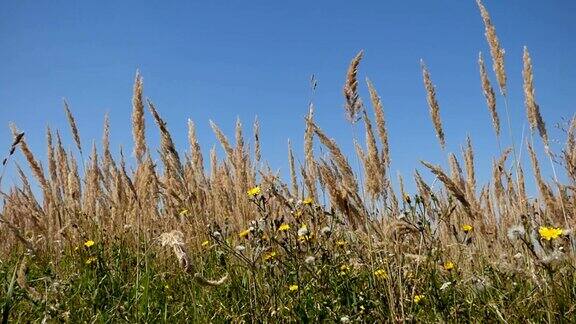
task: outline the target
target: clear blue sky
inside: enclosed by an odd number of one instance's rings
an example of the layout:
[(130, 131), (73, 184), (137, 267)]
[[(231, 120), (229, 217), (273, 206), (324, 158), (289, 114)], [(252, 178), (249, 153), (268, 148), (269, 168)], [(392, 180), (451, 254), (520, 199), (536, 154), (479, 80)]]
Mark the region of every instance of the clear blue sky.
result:
[[(112, 146), (132, 149), (130, 122), (132, 86), (136, 69), (140, 69), (144, 77), (146, 95), (156, 103), (181, 149), (186, 147), (186, 120), (191, 117), (197, 124), (201, 144), (206, 153), (216, 140), (207, 123), (212, 118), (232, 138), (235, 119), (240, 116), (248, 133), (256, 114), (261, 122), (263, 154), (273, 167), (286, 170), (286, 140), (291, 137), (300, 157), (305, 115), (310, 98), (309, 75), (315, 74), (319, 82), (315, 99), (317, 122), (351, 153), (350, 129), (344, 118), (342, 88), (348, 63), (358, 50), (365, 49), (365, 58), (360, 67), (360, 79), (370, 77), (379, 91), (385, 106), (394, 168), (408, 177), (423, 158), (439, 164), (444, 160), (431, 126), (419, 64), (420, 57), (426, 61), (437, 89), (449, 151), (458, 151), (468, 132), (472, 136), (477, 155), (480, 176), (487, 175), (490, 159), (497, 150), (488, 112), (481, 92), (477, 64), (478, 51), (488, 54), (483, 27), (475, 1), (331, 1), (22, 1), (11, 0), (0, 3), (0, 120), (3, 126), (0, 147), (7, 149), (11, 141), (8, 123), (13, 120), (27, 135), (27, 139), (34, 151), (45, 155), (45, 125), (61, 129), (69, 146), (73, 147), (62, 108), (62, 97), (67, 98), (76, 117), (86, 152), (93, 138), (100, 142), (104, 113), (109, 111), (112, 124)], [(553, 124), (575, 112), (576, 59), (576, 1), (485, 0), (505, 49), (515, 133), (518, 140), (525, 120), (521, 83), (522, 45), (528, 45), (533, 58), (537, 98), (553, 139), (559, 135), (552, 128)], [(148, 143), (158, 143), (158, 132), (148, 118)], [(12, 165), (4, 184), (14, 178)], [(502, 102), (499, 98), (499, 109), (505, 127)], [(361, 85), (365, 102), (369, 102), (366, 89)]]

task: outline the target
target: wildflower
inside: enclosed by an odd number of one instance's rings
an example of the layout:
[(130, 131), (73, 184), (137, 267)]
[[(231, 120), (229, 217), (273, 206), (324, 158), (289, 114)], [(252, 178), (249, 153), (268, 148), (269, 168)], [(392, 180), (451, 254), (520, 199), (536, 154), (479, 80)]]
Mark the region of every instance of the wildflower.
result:
[(441, 292), (442, 291), (449, 287), (449, 286), (453, 283), (449, 281), (444, 283), (443, 283), (441, 287), (440, 288)]
[(84, 246), (89, 248), (90, 247), (94, 245), (96, 243), (92, 240), (89, 240), (85, 242), (84, 245)]
[(313, 199), (310, 197), (305, 199), (304, 199), (302, 203), (305, 205), (309, 205), (313, 203)]
[(208, 246), (210, 242), (207, 240), (203, 242), (200, 244), (204, 247)]
[(179, 216), (187, 216), (189, 212), (188, 209), (183, 209), (179, 212)]
[(313, 264), (315, 261), (315, 257), (313, 256), (309, 256), (305, 258), (305, 263), (308, 264)]
[(92, 256), (88, 258), (85, 262), (86, 265), (89, 265), (97, 261), (97, 258), (94, 256)]
[(343, 316), (340, 318), (340, 322), (343, 323), (349, 323), (350, 321), (349, 317), (347, 316)]
[(289, 287), (289, 291), (293, 292), (298, 291), (299, 287), (300, 286), (293, 284), (295, 285), (290, 285)]
[(471, 225), (467, 224), (466, 224), (462, 226), (462, 230), (466, 233), (470, 232), (474, 229), (473, 228)]
[(346, 264), (342, 264), (344, 265), (341, 265), (340, 270), (342, 271), (346, 271), (350, 270), (350, 266)]
[(549, 241), (552, 239), (555, 239), (562, 235), (563, 231), (561, 228), (546, 227), (542, 226), (539, 229), (539, 233), (541, 237), (542, 238)]
[(340, 240), (336, 242), (336, 244), (338, 247), (342, 247), (346, 245), (346, 241), (342, 240)]
[(251, 228), (249, 228), (247, 229), (242, 231), (237, 235), (241, 238), (246, 238), (251, 232), (252, 231)]
[(247, 193), (249, 197), (253, 197), (260, 194), (261, 192), (261, 190), (259, 186), (256, 186), (247, 191)]
[(446, 261), (443, 266), (445, 270), (449, 271), (453, 269), (454, 267), (454, 266), (453, 262), (449, 261)]
[(417, 304), (419, 303), (423, 300), (425, 296), (423, 295), (415, 295), (413, 301), (415, 301), (413, 302)]
[(290, 225), (285, 223), (281, 225), (278, 229), (278, 231), (286, 231), (290, 229)]
[(379, 278), (383, 279), (387, 278), (387, 274), (386, 274), (385, 270), (381, 269), (377, 269), (379, 270), (374, 271), (374, 275)]
[(276, 257), (277, 253), (275, 251), (271, 251), (273, 252), (270, 252), (264, 255), (263, 259), (266, 261), (270, 260)]
[(307, 226), (304, 224), (303, 224), (298, 231), (298, 236), (302, 237), (306, 236), (309, 232)]
[(302, 216), (303, 212), (301, 210), (297, 210), (294, 215), (297, 219), (298, 217)]
[(239, 245), (235, 247), (235, 249), (236, 251), (241, 252), (245, 250), (245, 247), (243, 245)]

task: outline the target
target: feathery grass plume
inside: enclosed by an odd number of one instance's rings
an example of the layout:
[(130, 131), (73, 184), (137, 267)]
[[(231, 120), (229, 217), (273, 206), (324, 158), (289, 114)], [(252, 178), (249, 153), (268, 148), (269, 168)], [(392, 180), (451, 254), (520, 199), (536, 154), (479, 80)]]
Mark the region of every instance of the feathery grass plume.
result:
[(461, 190), (465, 192), (465, 184), (464, 180), (462, 176), (462, 169), (459, 163), (455, 154), (453, 153), (449, 153), (449, 157), (448, 158), (449, 162), (451, 179), (458, 185)]
[(260, 126), (258, 118), (256, 117), (253, 125), (254, 145), (254, 155), (256, 163), (260, 163), (261, 159), (261, 155), (260, 134)]
[(342, 179), (345, 189), (351, 194), (357, 194), (358, 190), (358, 185), (352, 169), (345, 156), (340, 149), (334, 140), (328, 137), (317, 125), (313, 123), (314, 131), (324, 146), (330, 151), (332, 159), (338, 167), (342, 175)]
[(143, 81), (139, 71), (136, 71), (135, 82), (134, 81), (132, 104), (132, 130), (134, 142), (134, 153), (139, 163), (141, 162), (147, 150), (145, 135), (145, 118), (144, 113), (143, 90)]
[[(34, 156), (32, 152), (29, 148), (25, 138), (21, 137), (19, 141), (19, 146), (29, 165), (32, 171), (34, 176), (41, 186), (45, 193), (49, 192), (49, 186), (47, 181), (41, 164)], [(15, 139), (21, 134), (16, 128), (15, 124), (11, 124), (10, 126), (12, 130), (13, 135)]]
[(102, 143), (103, 165), (103, 172), (105, 176), (105, 181), (110, 182), (114, 171), (115, 165), (114, 160), (111, 153), (110, 146), (110, 120), (108, 112), (107, 114), (106, 112), (104, 122), (104, 127)]
[(492, 123), (494, 129), (497, 137), (501, 136), (500, 135), (500, 122), (496, 107), (496, 100), (494, 91), (490, 83), (486, 70), (482, 54), (480, 51), (478, 62), (480, 71), (481, 81), (483, 92), (486, 98), (487, 105), (489, 109), (491, 115)]
[(150, 100), (147, 100), (148, 106), (150, 111), (153, 116), (156, 123), (160, 130), (161, 136), (161, 147), (163, 154), (161, 154), (161, 158), (162, 157), (166, 166), (172, 169), (179, 177), (181, 180), (183, 175), (183, 170), (180, 158), (173, 141), (171, 136), (166, 126), (166, 122), (161, 118), (154, 105)]
[(367, 151), (367, 156), (365, 160), (366, 170), (366, 174), (367, 176), (365, 186), (372, 199), (374, 199), (382, 194), (382, 190), (384, 190), (384, 186), (382, 184), (385, 174), (385, 164), (380, 159), (375, 137), (372, 128), (372, 126), (365, 110), (363, 113), (363, 117), (365, 125), (365, 136)]
[(312, 103), (309, 108), (309, 111), (305, 121), (306, 121), (306, 125), (304, 137), (304, 143), (305, 163), (304, 168), (306, 176), (304, 178), (306, 187), (308, 192), (308, 196), (316, 200), (317, 196), (317, 187), (316, 182), (317, 178), (316, 171), (316, 163), (314, 157), (313, 143), (314, 133), (314, 122), (313, 118), (314, 114), (314, 109)]
[(366, 81), (367, 83), (376, 120), (376, 126), (381, 143), (381, 154), (382, 162), (388, 169), (390, 165), (390, 156), (388, 138), (387, 130), (386, 126), (383, 106), (380, 98), (372, 82), (367, 78)]
[(214, 132), (218, 140), (226, 153), (228, 158), (232, 160), (233, 160), (234, 155), (234, 151), (228, 139), (217, 125), (211, 120), (209, 121), (210, 125)]
[(524, 211), (527, 205), (528, 201), (528, 197), (526, 191), (525, 182), (525, 178), (522, 166), (520, 165), (519, 164), (518, 173), (518, 194), (520, 201), (520, 207), (522, 211)]
[(299, 190), (298, 185), (295, 166), (295, 161), (292, 147), (291, 142), (292, 141), (288, 140), (288, 156), (290, 172), (290, 176), (292, 189), (292, 194), (296, 197), (298, 197)]
[(345, 104), (346, 116), (350, 123), (355, 124), (358, 120), (358, 115), (362, 108), (362, 101), (359, 96), (358, 91), (358, 84), (357, 77), (358, 67), (363, 56), (363, 50), (361, 50), (351, 61), (347, 72), (345, 84), (343, 88), (343, 92), (346, 100)]
[(195, 174), (202, 180), (204, 179), (204, 162), (202, 153), (200, 145), (197, 139), (196, 133), (195, 126), (194, 122), (190, 119), (188, 119), (188, 137), (190, 148), (192, 163), (195, 170)]
[(531, 58), (526, 46), (524, 46), (523, 57), (523, 85), (525, 100), (526, 111), (531, 130), (539, 129), (538, 130), (544, 144), (546, 152), (549, 153), (549, 144), (548, 137), (544, 121), (540, 113), (539, 106), (535, 100), (535, 92), (533, 82), (533, 72)]
[(436, 133), (438, 139), (443, 150), (445, 149), (445, 137), (444, 132), (442, 126), (440, 114), (440, 108), (436, 96), (435, 87), (431, 80), (429, 72), (423, 60), (421, 60), (421, 65), (423, 73), (423, 78), (425, 87), (427, 94), (427, 101), (429, 106), (429, 110)]
[(48, 167), (50, 178), (53, 185), (53, 189), (58, 191), (61, 187), (58, 177), (57, 172), (58, 172), (57, 167), (56, 157), (55, 150), (53, 145), (53, 141), (52, 134), (50, 127), (47, 127), (46, 130), (47, 151), (48, 157), (47, 156), (48, 163)]
[(458, 184), (456, 183), (447, 175), (444, 172), (440, 167), (441, 166), (434, 165), (425, 161), (420, 161), (424, 166), (431, 170), (432, 173), (445, 185), (449, 192), (451, 192), (456, 199), (464, 206), (467, 211), (471, 216), (473, 215), (470, 211), (470, 204), (466, 198), (464, 192), (460, 188)]
[(244, 139), (242, 131), (242, 126), (239, 116), (236, 121), (235, 136), (236, 143), (235, 152), (235, 160), (236, 182), (239, 186), (238, 192), (239, 196), (247, 190), (250, 186), (248, 178), (248, 155), (246, 151), (244, 143)]
[(493, 63), (493, 69), (496, 75), (497, 79), (500, 89), (502, 95), (507, 96), (506, 77), (504, 63), (504, 59), (505, 51), (500, 45), (499, 40), (497, 36), (495, 28), (492, 22), (488, 12), (484, 5), (482, 4), (481, 0), (477, 0), (477, 4), (480, 10), (481, 16), (483, 20), (485, 28), (485, 35), (489, 46), (492, 59)]
[(567, 138), (564, 150), (563, 151), (563, 157), (566, 171), (571, 180), (573, 185), (576, 186), (576, 115), (571, 118), (567, 133)]
[(68, 102), (65, 99), (63, 100), (65, 112), (68, 120), (69, 126), (70, 126), (74, 141), (77, 147), (78, 151), (82, 154), (82, 151), (80, 137), (79, 132), (75, 119), (70, 111)]
[(534, 150), (530, 142), (527, 140), (527, 146), (530, 156), (533, 172), (539, 191), (540, 195), (543, 199), (549, 213), (553, 216), (557, 215), (557, 210), (553, 192), (543, 179), (539, 165), (538, 159)]
[(474, 157), (474, 153), (470, 136), (468, 134), (466, 147), (464, 150), (464, 157), (466, 169), (466, 184), (468, 196), (471, 197), (475, 196), (476, 190), (476, 181), (475, 172)]

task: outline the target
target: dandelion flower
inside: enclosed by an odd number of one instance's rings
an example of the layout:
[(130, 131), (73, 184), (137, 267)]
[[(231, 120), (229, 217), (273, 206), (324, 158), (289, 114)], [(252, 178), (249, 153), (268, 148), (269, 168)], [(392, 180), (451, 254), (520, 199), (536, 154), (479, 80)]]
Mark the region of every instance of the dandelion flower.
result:
[(558, 238), (563, 232), (564, 231), (560, 228), (547, 227), (541, 226), (539, 229), (539, 233), (541, 237), (542, 238), (549, 241)]
[(384, 279), (387, 278), (387, 274), (386, 274), (385, 270), (381, 269), (377, 269), (379, 270), (374, 271), (374, 276), (378, 278)]
[(293, 284), (295, 285), (290, 285), (289, 287), (289, 291), (294, 292), (298, 291), (299, 287), (300, 286)]
[(305, 205), (309, 205), (313, 203), (313, 199), (310, 197), (305, 199), (304, 199), (302, 203)]
[(443, 266), (444, 269), (448, 271), (452, 270), (454, 267), (454, 263), (450, 261), (446, 261)]
[(281, 225), (278, 229), (278, 231), (286, 231), (290, 229), (290, 225), (285, 223)]
[(346, 245), (346, 241), (342, 240), (340, 240), (336, 242), (336, 244), (338, 247), (342, 247)]
[(248, 190), (247, 193), (249, 197), (253, 197), (260, 194), (261, 192), (261, 187), (260, 189), (259, 185)]
[(471, 232), (473, 230), (473, 226), (469, 225), (470, 224), (466, 224), (462, 226), (462, 230), (466, 233)]
[(203, 242), (200, 244), (204, 247), (208, 246), (210, 242), (207, 240)]
[(413, 301), (415, 301), (413, 302), (417, 304), (419, 303), (423, 300), (425, 296), (423, 295), (415, 295)]
[(92, 240), (89, 240), (85, 242), (84, 245), (84, 246), (89, 248), (90, 247), (94, 245), (96, 243)]

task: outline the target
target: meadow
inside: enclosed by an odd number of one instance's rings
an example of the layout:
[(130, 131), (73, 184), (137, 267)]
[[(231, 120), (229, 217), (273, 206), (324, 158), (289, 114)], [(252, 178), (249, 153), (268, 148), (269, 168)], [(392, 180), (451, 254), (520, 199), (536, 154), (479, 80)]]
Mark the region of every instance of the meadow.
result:
[[(13, 142), (2, 163), (2, 176), (8, 168), (19, 175), (20, 181), (1, 194), (0, 231), (0, 309), (3, 322), (402, 322), (576, 322), (576, 239), (574, 231), (576, 216), (576, 116), (568, 116), (561, 128), (565, 137), (555, 153), (536, 100), (530, 52), (525, 46), (522, 71), (525, 109), (529, 130), (522, 139), (513, 137), (511, 124), (526, 122), (509, 119), (507, 78), (504, 53), (486, 7), (477, 1), (490, 53), (478, 58), (478, 88), (483, 91), (499, 154), (493, 158), (490, 182), (477, 183), (473, 141), (469, 137), (459, 153), (445, 152), (446, 140), (431, 71), (422, 61), (423, 90), (440, 149), (445, 153), (449, 170), (425, 161), (409, 180), (391, 171), (385, 111), (375, 84), (356, 77), (363, 58), (362, 50), (350, 61), (343, 90), (347, 123), (355, 129), (356, 156), (346, 156), (340, 146), (315, 122), (313, 104), (304, 121), (304, 153), (299, 155), (288, 145), (289, 179), (283, 179), (261, 156), (259, 122), (253, 123), (249, 137), (239, 120), (233, 141), (212, 121), (212, 129), (225, 154), (219, 157), (214, 148), (206, 159), (196, 137), (195, 122), (188, 120), (188, 152), (178, 152), (160, 110), (145, 96), (142, 75), (136, 73), (132, 103), (133, 146), (122, 152), (111, 149), (109, 121), (107, 117), (100, 146), (84, 147), (72, 110), (63, 103), (70, 130), (46, 130), (46, 157), (31, 152), (25, 131), (12, 124)], [(157, 127), (161, 146), (150, 148), (144, 135), (147, 127)], [(416, 192), (405, 192), (404, 181), (416, 183)], [(74, 146), (66, 148), (62, 138), (68, 132)], [(360, 98), (359, 87), (367, 87), (370, 98)], [(526, 177), (534, 177), (535, 189), (526, 188)], [(549, 165), (552, 176), (543, 175), (541, 164)], [(500, 138), (508, 138), (514, 146), (502, 147)], [(520, 163), (521, 153), (530, 156), (530, 164)], [(421, 172), (430, 172), (435, 180), (426, 182)], [(27, 165), (18, 165), (14, 155), (22, 156)]]

